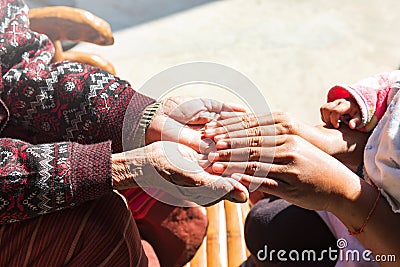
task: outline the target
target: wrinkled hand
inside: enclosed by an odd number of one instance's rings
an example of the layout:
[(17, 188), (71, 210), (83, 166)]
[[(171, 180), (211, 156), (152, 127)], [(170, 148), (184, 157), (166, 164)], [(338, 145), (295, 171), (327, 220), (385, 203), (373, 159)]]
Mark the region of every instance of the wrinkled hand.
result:
[[(204, 170), (210, 163), (201, 155), (192, 149), (184, 145), (172, 142), (163, 141), (159, 141), (141, 148), (122, 153), (113, 157), (117, 163), (122, 161), (124, 166), (120, 172), (116, 172), (114, 183), (117, 189), (123, 189), (138, 185), (145, 188), (159, 188), (178, 198), (188, 200), (204, 206), (213, 204), (223, 199), (227, 199), (236, 202), (245, 202), (249, 196), (246, 188), (235, 180), (210, 174)], [(129, 172), (129, 175), (120, 175), (124, 172)], [(124, 181), (118, 181), (118, 179), (124, 179)]]
[(355, 129), (361, 125), (361, 112), (359, 106), (354, 98), (347, 98), (345, 99), (337, 99), (331, 102), (325, 104), (320, 108), (321, 116), (322, 120), (329, 125), (331, 125), (335, 128), (339, 128), (340, 121), (346, 122), (351, 129)]
[(213, 142), (203, 137), (203, 131), (205, 123), (215, 120), (221, 119), (221, 113), (228, 112), (243, 112), (246, 110), (237, 104), (227, 104), (213, 99), (205, 98), (179, 97), (171, 97), (164, 100), (146, 133), (146, 143), (151, 143), (157, 141), (169, 141), (176, 142), (187, 145), (196, 151), (206, 154), (214, 149)]
[(218, 151), (209, 155), (209, 160), (213, 162), (213, 172), (228, 175), (237, 180), (252, 190), (256, 188), (266, 193), (273, 194), (302, 207), (315, 210), (330, 210), (339, 200), (355, 198), (354, 192), (359, 192), (360, 186), (360, 181), (358, 177), (341, 163), (297, 135), (280, 135), (273, 139), (267, 138), (259, 147), (252, 147), (250, 152), (248, 147)]

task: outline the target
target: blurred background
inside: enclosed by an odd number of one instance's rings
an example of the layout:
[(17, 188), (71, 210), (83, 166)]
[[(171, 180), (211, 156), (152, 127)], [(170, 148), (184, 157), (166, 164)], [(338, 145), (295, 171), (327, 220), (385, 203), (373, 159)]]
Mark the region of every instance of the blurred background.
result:
[[(339, 0), (334, 1), (322, 0), (222, 0), (218, 1), (202, 0), (134, 0), (107, 1), (103, 0), (59, 0), (55, 1), (33, 0), (27, 2), (30, 7), (50, 5), (66, 5), (86, 9), (103, 18), (110, 23), (115, 35), (115, 44), (110, 47), (102, 47), (86, 44), (79, 44), (72, 49), (83, 51), (91, 51), (104, 56), (114, 64), (120, 77), (126, 79), (137, 89), (148, 79), (166, 68), (182, 63), (196, 61), (208, 61), (222, 64), (231, 67), (244, 74), (258, 86), (272, 109), (286, 111), (297, 117), (314, 124), (320, 123), (319, 106), (326, 101), (326, 92), (334, 83), (351, 83), (379, 72), (397, 69), (400, 64), (400, 2), (396, 0), (355, 0), (351, 1)], [(203, 87), (198, 88), (202, 95), (236, 101), (234, 96), (230, 97), (211, 88)], [(190, 95), (195, 91), (190, 87), (182, 93)]]

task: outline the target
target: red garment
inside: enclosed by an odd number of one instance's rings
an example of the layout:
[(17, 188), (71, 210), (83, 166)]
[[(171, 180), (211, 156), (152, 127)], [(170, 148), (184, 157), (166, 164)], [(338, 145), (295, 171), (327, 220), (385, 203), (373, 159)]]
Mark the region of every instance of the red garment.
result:
[[(100, 69), (73, 62), (50, 63), (54, 50), (47, 36), (29, 30), (28, 11), (22, 0), (0, 0), (0, 65), (2, 77), (0, 84), (0, 224), (0, 266), (20, 265), (25, 263), (29, 266), (97, 266), (105, 262), (105, 266), (136, 266), (137, 262), (145, 263), (146, 257), (141, 255), (140, 238), (132, 216), (126, 206), (106, 201), (111, 190), (111, 152), (122, 151), (122, 128), (125, 112), (129, 114), (130, 131), (134, 133), (141, 117), (142, 111), (155, 100), (135, 92), (128, 83)], [(137, 188), (125, 191), (131, 209), (144, 229), (139, 229), (155, 249), (163, 266), (180, 266), (190, 259), (202, 242), (207, 226), (206, 216), (197, 208), (171, 207), (157, 201)], [(114, 240), (110, 227), (115, 225), (117, 231)], [(84, 220), (89, 211), (93, 211), (86, 224)], [(74, 244), (72, 237), (83, 234)], [(66, 254), (62, 247), (74, 253)], [(14, 222), (35, 217), (36, 218), (19, 222)], [(110, 247), (116, 250), (109, 252)], [(72, 209), (64, 208), (79, 206)]]
[(0, 266), (75, 266), (79, 267), (88, 266), (154, 266), (154, 260), (157, 264), (157, 258), (147, 260), (148, 248), (144, 254), (138, 230), (134, 221), (122, 198), (114, 193), (109, 193), (94, 201), (88, 201), (78, 207), (48, 214), (33, 219), (0, 226)]
[[(0, 82), (0, 122), (1, 129), (0, 166), (0, 224), (8, 223), (55, 211), (67, 207), (75, 206), (111, 191), (111, 146), (114, 153), (122, 150), (122, 127), (124, 114), (131, 100), (132, 131), (136, 129), (144, 108), (155, 101), (138, 93), (132, 89), (129, 83), (97, 68), (73, 62), (65, 62), (50, 64), (54, 51), (53, 45), (45, 35), (29, 30), (28, 9), (21, 0), (0, 0), (0, 57), (2, 78)], [(77, 142), (86, 146), (71, 142)]]
[(394, 96), (398, 91), (400, 87), (400, 70), (381, 73), (374, 76), (362, 80), (352, 85), (335, 85), (329, 90), (328, 97), (328, 102), (343, 98), (353, 97), (359, 105), (362, 117), (362, 124), (360, 127), (360, 131), (372, 131), (380, 119), (381, 119)]

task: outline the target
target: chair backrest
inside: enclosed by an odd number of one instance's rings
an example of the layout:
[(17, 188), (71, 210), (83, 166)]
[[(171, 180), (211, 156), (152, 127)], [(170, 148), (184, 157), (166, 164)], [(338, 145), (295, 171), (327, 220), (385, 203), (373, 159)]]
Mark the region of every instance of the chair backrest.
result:
[(77, 8), (62, 6), (53, 6), (29, 9), (29, 16), (31, 29), (37, 32), (46, 34), (53, 41), (55, 48), (55, 54), (53, 58), (53, 62), (63, 61), (66, 60), (79, 62), (99, 67), (113, 74), (116, 72), (114, 66), (107, 60), (101, 56), (87, 52), (71, 51), (63, 51), (61, 41), (88, 42), (100, 45), (112, 45), (114, 40), (110, 25), (104, 20), (87, 11)]

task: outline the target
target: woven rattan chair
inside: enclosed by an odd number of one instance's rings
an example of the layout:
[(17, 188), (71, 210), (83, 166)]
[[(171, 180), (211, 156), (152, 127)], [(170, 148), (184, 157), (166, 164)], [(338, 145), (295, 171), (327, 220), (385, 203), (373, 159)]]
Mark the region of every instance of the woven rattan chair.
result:
[(55, 55), (52, 61), (56, 62), (66, 60), (80, 62), (99, 67), (115, 75), (115, 68), (108, 60), (98, 55), (86, 52), (72, 51), (64, 51), (60, 41), (88, 42), (100, 45), (112, 45), (114, 40), (110, 25), (104, 20), (87, 11), (77, 8), (61, 6), (34, 8), (30, 10), (29, 15), (31, 27), (34, 31), (47, 34), (53, 42), (55, 47)]

